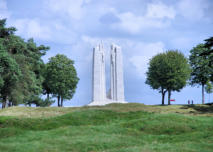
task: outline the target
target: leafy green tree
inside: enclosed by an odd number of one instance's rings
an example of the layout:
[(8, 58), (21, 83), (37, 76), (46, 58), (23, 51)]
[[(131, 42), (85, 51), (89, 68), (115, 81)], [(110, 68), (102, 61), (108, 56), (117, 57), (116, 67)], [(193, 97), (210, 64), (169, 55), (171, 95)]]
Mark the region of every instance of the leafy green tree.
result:
[[(213, 68), (213, 37), (211, 37), (205, 40), (205, 44), (204, 44), (207, 49), (208, 47), (207, 51), (201, 53), (200, 55), (203, 56), (204, 56), (204, 57), (209, 59), (209, 64), (208, 65), (212, 70)], [(210, 80), (213, 82), (213, 71), (212, 71)]]
[(211, 37), (205, 40), (205, 47), (209, 48), (211, 50), (208, 52), (204, 52), (209, 54), (212, 53), (213, 53), (213, 37)]
[(162, 95), (162, 105), (164, 105), (164, 101), (165, 95), (167, 91), (166, 89), (165, 78), (165, 74), (164, 70), (166, 69), (164, 61), (165, 61), (165, 57), (163, 53), (160, 53), (152, 58), (149, 63), (148, 72), (145, 74), (147, 75), (146, 84), (150, 85), (152, 89), (157, 89)]
[(202, 101), (203, 105), (205, 103), (204, 94), (204, 88), (209, 79), (210, 79), (211, 75), (213, 69), (209, 66), (209, 56), (201, 55), (203, 56), (199, 55), (203, 53), (203, 52), (207, 52), (209, 51), (208, 48), (206, 48), (204, 44), (199, 44), (191, 50), (190, 49), (190, 53), (191, 53), (189, 58), (191, 67), (192, 68), (191, 79), (191, 85), (193, 85), (197, 84), (202, 86)]
[(0, 84), (0, 92), (2, 99), (2, 108), (5, 108), (8, 99), (11, 94), (11, 90), (13, 89), (14, 84), (18, 81), (21, 74), (19, 67), (15, 60), (10, 56), (0, 43), (0, 77), (1, 75)]
[(56, 101), (51, 99), (51, 98), (47, 99), (43, 99), (45, 100), (42, 99), (39, 103), (38, 106), (43, 107), (47, 107), (54, 103)]
[[(17, 30), (13, 27), (5, 28), (6, 23), (6, 19), (2, 19), (4, 20), (0, 20), (0, 42), (2, 46), (7, 53), (9, 57), (13, 59), (14, 65), (17, 64), (16, 69), (17, 70), (18, 70), (20, 74), (16, 76), (16, 81), (12, 83), (4, 83), (4, 79), (0, 80), (0, 84), (4, 86), (0, 91), (1, 96), (3, 99), (6, 93), (6, 97), (9, 102), (9, 105), (17, 105), (21, 103), (32, 103), (39, 97), (42, 92), (42, 83), (44, 79), (43, 78), (41, 72), (42, 66), (44, 66), (44, 64), (41, 58), (46, 52), (49, 48), (42, 45), (38, 46), (36, 44), (33, 40), (34, 39), (30, 39), (26, 42), (20, 37), (15, 35), (14, 32)], [(8, 73), (9, 77), (13, 75), (13, 73)], [(3, 88), (7, 88), (6, 90), (4, 89)]]
[(8, 35), (13, 35), (16, 30), (14, 27), (10, 27), (8, 28), (4, 27), (6, 26), (6, 19), (0, 19), (0, 38), (4, 38), (10, 36)]
[(73, 96), (75, 92), (79, 78), (77, 77), (77, 73), (75, 68), (73, 64), (75, 62), (68, 58), (64, 55), (57, 54), (55, 57), (51, 57), (48, 63), (47, 62), (46, 72), (46, 76), (45, 83), (48, 84), (48, 88), (50, 89), (50, 92), (58, 98), (58, 106), (61, 107), (63, 106), (63, 101), (66, 99), (71, 99)]
[(209, 95), (209, 103), (210, 101), (210, 95), (213, 91), (213, 86), (211, 82), (209, 81), (206, 83), (205, 90)]
[(42, 75), (44, 79), (43, 84), (42, 82), (43, 92), (44, 96), (46, 93), (47, 97), (46, 99), (49, 100), (50, 98), (50, 94), (52, 94), (51, 89), (47, 80), (50, 78), (48, 78), (49, 76), (47, 69), (47, 64), (44, 64), (42, 71)]
[(16, 83), (14, 83), (11, 92), (11, 94), (8, 101), (12, 103), (12, 105), (17, 105), (21, 103), (27, 103), (36, 96), (38, 96), (41, 92), (41, 81), (39, 76), (37, 76), (35, 68), (36, 66), (34, 65), (38, 64), (39, 66), (39, 62), (35, 63), (37, 59), (34, 59), (36, 55), (36, 54), (33, 50), (29, 48), (27, 42), (24, 41), (24, 40), (17, 36), (13, 35), (12, 35), (5, 39), (4, 42), (8, 52), (16, 61), (16, 62), (19, 66), (22, 75)]
[(189, 79), (190, 73), (190, 66), (189, 66), (187, 58), (185, 58), (183, 54), (177, 51), (176, 51), (171, 50), (164, 53), (161, 53), (155, 56), (150, 60), (147, 74), (147, 78), (146, 83), (147, 84), (151, 86), (151, 88), (159, 90), (159, 91), (162, 95), (162, 105), (164, 105), (164, 98), (167, 91), (168, 91), (168, 104), (170, 104), (170, 100), (171, 92), (174, 91), (179, 91), (185, 86), (188, 79)]
[(21, 75), (21, 73), (18, 65), (15, 60), (10, 54), (8, 51), (7, 46), (8, 43), (7, 42), (9, 39), (11, 35), (13, 35), (16, 30), (14, 27), (7, 28), (5, 27), (6, 23), (6, 19), (2, 19), (1, 21), (0, 19), (0, 65), (1, 63), (0, 68), (1, 69), (0, 76), (0, 85), (1, 83), (0, 93), (2, 100), (2, 108), (5, 108), (6, 104), (6, 103), (9, 99), (9, 95), (10, 96), (13, 94), (11, 93), (15, 83), (18, 81)]
[(188, 60), (181, 52), (177, 51), (169, 50), (171, 51), (167, 51), (165, 55), (166, 55), (166, 59), (167, 65), (168, 67), (166, 72), (167, 78), (166, 85), (167, 85), (166, 89), (168, 90), (168, 103), (170, 106), (170, 102), (171, 92), (173, 91), (177, 91), (179, 92), (182, 88), (186, 86), (186, 83), (187, 81), (190, 77), (191, 70), (190, 69), (190, 65), (188, 64)]
[[(42, 73), (43, 68), (45, 65), (42, 59), (41, 58), (44, 54), (45, 56), (46, 51), (49, 50), (49, 47), (46, 47), (42, 45), (38, 46), (36, 44), (33, 39), (29, 39), (26, 44), (27, 46), (27, 51), (29, 51), (25, 55), (27, 59), (28, 64), (24, 64), (29, 66), (29, 70), (31, 73), (28, 80), (27, 85), (30, 87), (28, 89), (30, 96), (26, 96), (25, 101), (26, 102), (29, 104), (30, 103), (32, 103), (37, 104), (33, 102), (37, 100), (42, 92), (42, 84), (44, 80)], [(28, 84), (30, 84), (32, 85), (28, 85)]]

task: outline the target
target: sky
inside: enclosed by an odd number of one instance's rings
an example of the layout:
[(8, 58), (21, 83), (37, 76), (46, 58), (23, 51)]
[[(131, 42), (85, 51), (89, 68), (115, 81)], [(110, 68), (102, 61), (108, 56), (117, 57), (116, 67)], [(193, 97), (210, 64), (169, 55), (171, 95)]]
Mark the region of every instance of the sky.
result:
[[(70, 101), (65, 101), (65, 106), (80, 106), (85, 105), (91, 102), (92, 90), (92, 52), (93, 48), (102, 41), (106, 52), (106, 65), (107, 89), (109, 89), (109, 78), (110, 74), (109, 65), (109, 59), (110, 45), (114, 43), (122, 47), (124, 70), (125, 99), (129, 102), (135, 102), (147, 104), (161, 104), (161, 94), (156, 90), (151, 89), (145, 82), (148, 63), (151, 58), (158, 53), (173, 49), (181, 51), (186, 57), (189, 57), (189, 51), (198, 44), (204, 42), (203, 40), (213, 36), (213, 0), (0, 0), (0, 18), (7, 18), (7, 26), (13, 26), (17, 28), (16, 34), (25, 39), (34, 38), (37, 44), (43, 44), (51, 48), (43, 58), (46, 63), (50, 57), (59, 54), (64, 54), (74, 61), (80, 81), (79, 81), (75, 95)], [(179, 92), (173, 92), (171, 97), (176, 100), (172, 104), (186, 104), (189, 99), (194, 101), (194, 103), (201, 103), (201, 87), (188, 85)], [(209, 95), (206, 94), (206, 102), (209, 102)]]

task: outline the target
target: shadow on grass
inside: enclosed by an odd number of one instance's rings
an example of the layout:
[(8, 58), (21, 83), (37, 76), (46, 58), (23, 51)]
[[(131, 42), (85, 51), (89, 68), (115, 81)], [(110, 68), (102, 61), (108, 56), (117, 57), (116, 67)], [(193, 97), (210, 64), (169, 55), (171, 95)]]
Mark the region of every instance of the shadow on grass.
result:
[(209, 104), (199, 105), (195, 105), (197, 104), (191, 105), (185, 105), (182, 107), (180, 108), (183, 109), (193, 109), (197, 111), (192, 113), (206, 114), (209, 113), (213, 113), (213, 103), (207, 103)]

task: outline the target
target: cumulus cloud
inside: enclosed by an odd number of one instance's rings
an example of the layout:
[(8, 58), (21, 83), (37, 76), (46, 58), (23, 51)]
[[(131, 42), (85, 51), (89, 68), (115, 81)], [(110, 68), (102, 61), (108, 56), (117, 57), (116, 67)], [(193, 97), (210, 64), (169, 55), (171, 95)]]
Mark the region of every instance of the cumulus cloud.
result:
[(84, 3), (88, 3), (91, 1), (89, 0), (59, 0), (61, 1), (57, 0), (47, 0), (45, 3), (46, 7), (53, 12), (67, 15), (74, 19), (80, 19), (83, 15), (83, 10), (82, 6)]
[(134, 52), (134, 53), (129, 59), (130, 63), (136, 68), (136, 72), (138, 73), (139, 77), (143, 78), (143, 79), (145, 78), (145, 74), (147, 71), (149, 60), (155, 55), (164, 51), (165, 49), (164, 44), (162, 42), (148, 43), (139, 42), (137, 43), (136, 43), (131, 47)]
[(204, 0), (182, 0), (176, 5), (178, 6), (178, 10), (179, 14), (183, 16), (187, 19), (194, 21), (197, 21), (205, 17), (205, 9), (209, 8), (208, 7), (208, 1)]
[(51, 21), (53, 20), (51, 20), (47, 22), (42, 22), (44, 21), (37, 18), (28, 19), (30, 18), (20, 18), (22, 19), (17, 19), (12, 22), (12, 25), (16, 25), (15, 26), (17, 29), (17, 34), (24, 37), (26, 39), (33, 38), (37, 40), (40, 40), (63, 44), (65, 44), (63, 45), (75, 43), (76, 39), (77, 41), (78, 33), (76, 32), (68, 26), (66, 26), (61, 22), (57, 20)]
[(112, 27), (112, 28), (117, 29), (121, 29), (132, 34), (137, 34), (144, 30), (154, 28), (164, 28), (169, 26), (171, 22), (171, 19), (174, 19), (176, 14), (176, 13), (172, 6), (168, 6), (162, 3), (150, 3), (147, 5), (147, 9), (145, 15), (141, 15), (141, 16), (135, 14), (129, 11), (127, 12), (120, 13), (116, 13), (116, 16), (120, 19), (120, 23), (113, 24)]
[(121, 21), (122, 22), (113, 25), (112, 27), (115, 28), (121, 28), (121, 29), (126, 31), (132, 34), (136, 34), (141, 33), (141, 31), (152, 28), (159, 28), (168, 27), (170, 24), (170, 22), (166, 20), (153, 19), (145, 16), (137, 16), (130, 12), (126, 12), (124, 13), (118, 14), (118, 16)]
[(113, 12), (109, 12), (100, 17), (100, 22), (104, 24), (112, 24), (118, 22), (120, 22), (119, 18), (112, 13)]
[(30, 38), (32, 37), (37, 39), (48, 40), (51, 38), (51, 32), (49, 27), (41, 24), (39, 20), (37, 19), (17, 19), (14, 24), (18, 30), (17, 33), (17, 34), (21, 34), (22, 35), (26, 38)]
[(7, 7), (7, 4), (5, 0), (1, 0), (0, 3), (0, 19), (7, 18), (9, 18), (11, 13), (9, 11)]
[(151, 18), (165, 18), (174, 19), (176, 14), (176, 13), (173, 7), (172, 6), (168, 6), (160, 2), (161, 3), (152, 3), (148, 4), (147, 9), (146, 17)]

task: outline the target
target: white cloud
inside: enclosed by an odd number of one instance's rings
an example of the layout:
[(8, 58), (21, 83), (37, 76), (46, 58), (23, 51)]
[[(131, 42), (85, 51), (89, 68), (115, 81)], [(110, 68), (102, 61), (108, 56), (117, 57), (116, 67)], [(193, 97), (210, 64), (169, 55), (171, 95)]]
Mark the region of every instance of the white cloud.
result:
[(179, 13), (187, 19), (195, 21), (199, 20), (205, 17), (205, 9), (208, 8), (208, 2), (205, 0), (181, 0), (180, 2), (179, 0), (178, 7)]
[(70, 44), (75, 43), (79, 36), (79, 33), (72, 28), (69, 27), (72, 25), (67, 24), (67, 25), (62, 21), (56, 19), (54, 20), (42, 20), (42, 18), (31, 18), (33, 19), (27, 18), (20, 18), (11, 21), (11, 25), (15, 26), (17, 29), (17, 34), (25, 38), (25, 39), (32, 38), (39, 40), (42, 40), (49, 41), (49, 43), (54, 42), (54, 43), (63, 44)]
[(18, 34), (20, 34), (26, 38), (30, 38), (32, 37), (36, 39), (49, 40), (51, 37), (51, 32), (49, 27), (41, 24), (39, 20), (37, 19), (19, 19), (15, 20), (14, 24), (18, 30), (17, 33)]
[(5, 0), (0, 0), (0, 19), (7, 18), (9, 18), (11, 13), (8, 11), (7, 4)]
[(132, 49), (134, 52), (133, 56), (129, 58), (130, 63), (135, 67), (138, 74), (140, 78), (145, 78), (145, 74), (147, 70), (149, 61), (153, 56), (164, 51), (164, 44), (162, 42), (148, 43), (138, 42), (137, 44), (136, 42), (132, 48)]
[(47, 8), (48, 9), (54, 12), (61, 14), (65, 14), (69, 16), (74, 19), (79, 19), (81, 18), (83, 14), (83, 10), (82, 6), (84, 2), (87, 3), (91, 2), (87, 0), (83, 1), (85, 0), (49, 0), (45, 2), (45, 4)]
[(170, 22), (168, 21), (157, 19), (150, 18), (145, 16), (137, 16), (130, 12), (126, 12), (117, 15), (121, 21), (120, 23), (117, 23), (111, 26), (114, 28), (121, 28), (121, 29), (126, 31), (132, 34), (137, 34), (144, 30), (152, 28), (159, 28), (168, 27), (170, 24)]
[(149, 5), (148, 3), (146, 17), (151, 18), (165, 18), (174, 19), (176, 14), (176, 13), (173, 7), (172, 6), (168, 6), (162, 3), (150, 3)]
[(132, 12), (116, 13), (115, 14), (120, 20), (122, 22), (113, 24), (112, 27), (114, 29), (121, 29), (128, 32), (132, 34), (136, 34), (140, 33), (145, 30), (153, 28), (164, 28), (170, 26), (171, 20), (175, 18), (176, 14), (176, 13), (172, 6), (168, 6), (162, 3), (150, 3), (147, 5), (147, 9), (145, 15), (141, 15), (141, 16), (133, 14)]
[(91, 2), (93, 0), (85, 0), (83, 1), (87, 4)]

